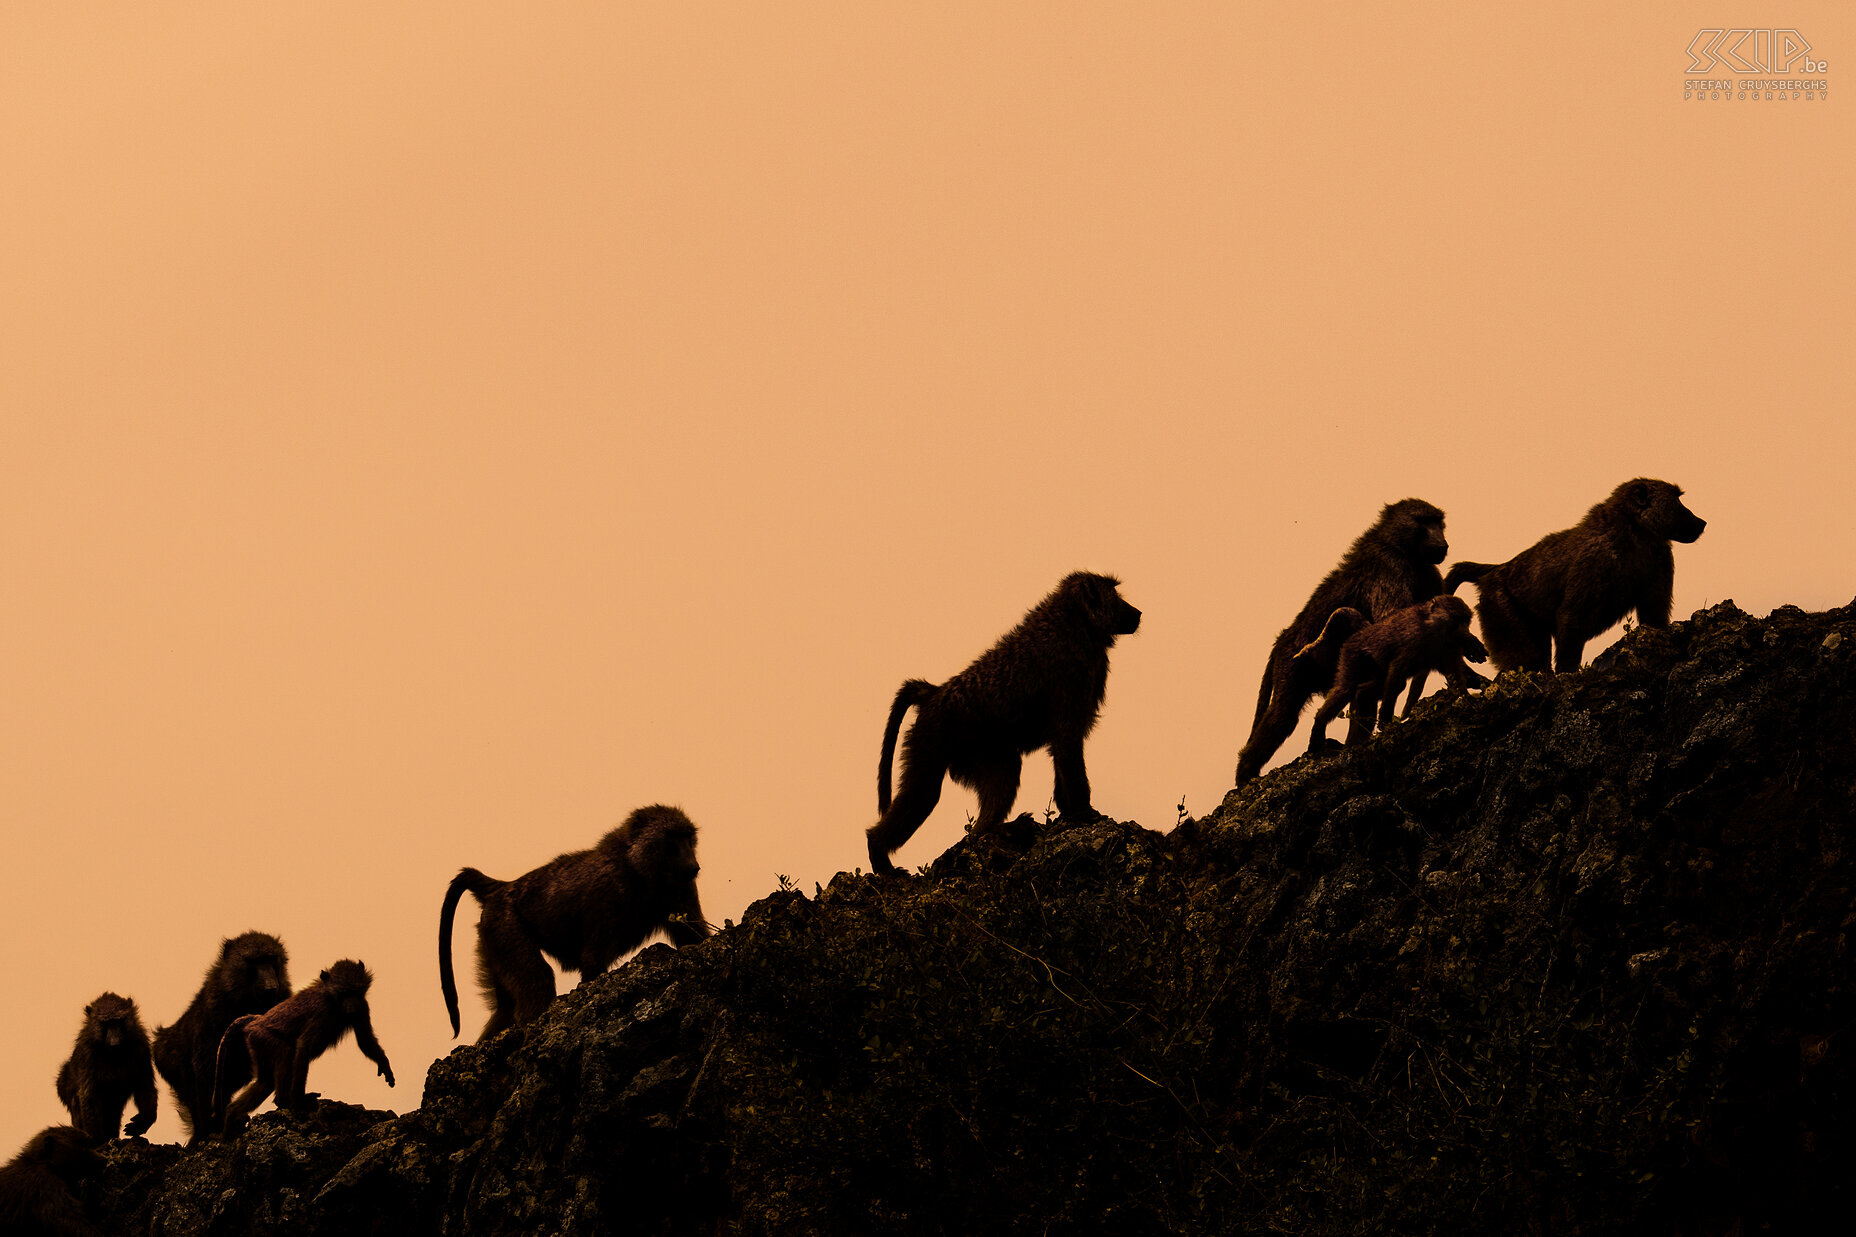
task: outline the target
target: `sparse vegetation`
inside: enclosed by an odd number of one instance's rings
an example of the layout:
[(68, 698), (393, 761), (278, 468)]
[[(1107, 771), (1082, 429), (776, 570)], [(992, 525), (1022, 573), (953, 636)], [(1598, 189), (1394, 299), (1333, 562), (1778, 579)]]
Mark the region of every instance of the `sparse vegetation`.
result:
[(1856, 1176), (1856, 1058), (1842, 1041), (1856, 1018), (1848, 952), (1856, 878), (1856, 609), (1754, 620), (1726, 605), (1671, 628), (1632, 632), (1606, 667), (1553, 677), (1510, 674), (1481, 697), (1445, 692), (1366, 746), (1276, 770), (1170, 835), (1128, 824), (1012, 822), (1007, 844), (967, 838), (912, 880), (839, 875), (811, 898), (787, 886), (751, 907), (738, 926), (682, 951), (657, 948), (555, 1003), (520, 1045), (509, 1035), (437, 1062), (420, 1111), (386, 1121), (327, 1103), (312, 1118), (260, 1117), (235, 1155), (121, 1146), (104, 1189), (125, 1229), (144, 1232), (158, 1200), (165, 1232), (1089, 1233), (1595, 1233), (1801, 1231), (1814, 1211), (1840, 1204)]

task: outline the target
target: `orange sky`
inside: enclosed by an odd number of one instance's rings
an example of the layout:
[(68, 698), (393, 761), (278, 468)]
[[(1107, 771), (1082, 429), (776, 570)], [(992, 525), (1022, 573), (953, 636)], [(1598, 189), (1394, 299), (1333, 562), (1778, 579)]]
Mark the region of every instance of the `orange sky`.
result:
[[(719, 924), (789, 875), (805, 889), (863, 861), (882, 723), (898, 682), (958, 671), (1070, 569), (1115, 571), (1146, 620), (1114, 653), (1106, 710), (1087, 752), (1098, 808), (1155, 827), (1214, 808), (1228, 788), (1271, 638), (1384, 501), (1417, 494), (1445, 508), (1455, 557), (1504, 559), (1638, 473), (1679, 482), (1709, 530), (1677, 553), (1675, 609), (1839, 605), (1856, 594), (1851, 112), (1846, 100), (1683, 101), (1694, 5), (1334, 6), (1323, 15), (1218, 4), (13, 5), (0, 13), (0, 468), (1, 789), (12, 890), (0, 903), (0, 1157), (62, 1114), (51, 1085), (88, 1000), (108, 988), (136, 997), (151, 1028), (181, 1011), (222, 936), (257, 927), (285, 938), (299, 985), (344, 955), (375, 969), (375, 1025), (403, 1081), (390, 1093), (350, 1044), (314, 1068), (311, 1089), (380, 1107), (416, 1106), (426, 1065), (450, 1046), (432, 944), (443, 885), (461, 864), (514, 877), (658, 799), (682, 804), (702, 828), (704, 905)], [(1856, 43), (1849, 5), (1796, 0), (1711, 11), (1706, 20), (1797, 28), (1840, 84)], [(974, 797), (955, 787), (898, 861), (922, 864), (958, 837)], [(1018, 806), (1045, 807), (1050, 764), (1032, 757)], [(180, 1136), (166, 1090), (153, 1138)]]

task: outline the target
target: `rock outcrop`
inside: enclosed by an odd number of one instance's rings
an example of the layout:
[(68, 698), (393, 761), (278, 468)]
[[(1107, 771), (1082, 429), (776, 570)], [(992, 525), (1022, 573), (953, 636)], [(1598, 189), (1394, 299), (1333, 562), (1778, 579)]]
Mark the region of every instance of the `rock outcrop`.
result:
[(396, 1117), (328, 1102), (306, 1116), (264, 1115), (235, 1143), (196, 1150), (122, 1142), (88, 1200), (108, 1231), (161, 1234), (932, 1233), (1711, 1233), (1797, 1230), (1856, 1191), (1856, 998), (1851, 985), (1856, 863), (1856, 608), (1753, 619), (1727, 603), (1665, 630), (1636, 630), (1597, 666), (1564, 677), (1510, 675), (1479, 696), (1443, 693), (1364, 747), (1286, 766), (1164, 834), (1123, 823), (1016, 822), (1001, 843), (961, 843), (920, 876), (885, 883), (843, 873), (811, 897), (789, 889), (753, 905), (740, 924), (681, 952), (661, 946), (559, 1000), (529, 1033), (457, 1050), (430, 1068), (420, 1109)]

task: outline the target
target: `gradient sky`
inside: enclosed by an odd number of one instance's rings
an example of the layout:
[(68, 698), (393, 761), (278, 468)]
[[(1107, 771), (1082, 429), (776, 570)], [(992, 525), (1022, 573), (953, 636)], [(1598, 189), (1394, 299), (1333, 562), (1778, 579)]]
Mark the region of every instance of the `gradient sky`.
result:
[[(1114, 571), (1146, 621), (1115, 650), (1105, 712), (1087, 751), (1097, 807), (1160, 829), (1226, 794), (1271, 638), (1385, 501), (1420, 495), (1445, 508), (1455, 557), (1505, 559), (1640, 473), (1681, 483), (1708, 533), (1676, 551), (1675, 614), (1732, 598), (1748, 611), (1840, 605), (1856, 594), (1852, 113), (1847, 100), (1683, 101), (1695, 5), (1325, 6), (1026, 4), (479, 4), (14, 5), (0, 12), (0, 564), (0, 797), (11, 891), (0, 903), (0, 1157), (63, 1115), (52, 1086), (88, 1000), (107, 988), (135, 997), (150, 1027), (179, 1015), (222, 937), (256, 927), (286, 940), (299, 986), (341, 956), (373, 967), (375, 1025), (402, 1081), (391, 1093), (349, 1044), (313, 1068), (311, 1090), (380, 1107), (415, 1107), (427, 1064), (452, 1046), (435, 974), (433, 930), (445, 882), (464, 863), (507, 878), (592, 841), (638, 804), (677, 802), (702, 826), (703, 902), (718, 925), (790, 875), (804, 889), (862, 863), (883, 719), (898, 683), (960, 670), (1070, 569)], [(1705, 20), (1797, 28), (1841, 83), (1856, 52), (1856, 13), (1824, 0), (1710, 10)], [(974, 797), (955, 787), (898, 861), (921, 865), (958, 838)], [(1049, 760), (1028, 759), (1020, 809), (1046, 807)], [(166, 1090), (154, 1139), (181, 1134)]]

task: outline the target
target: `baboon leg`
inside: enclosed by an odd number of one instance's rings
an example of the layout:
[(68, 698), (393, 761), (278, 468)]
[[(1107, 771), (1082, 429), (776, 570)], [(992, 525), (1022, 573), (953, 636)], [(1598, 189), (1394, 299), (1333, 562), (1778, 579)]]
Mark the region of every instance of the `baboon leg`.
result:
[[(1411, 670), (1409, 661), (1402, 656), (1394, 660), (1388, 672), (1382, 690), (1379, 694), (1378, 723), (1380, 729), (1388, 728), (1394, 720), (1399, 692)], [(1408, 700), (1407, 709), (1411, 706)], [(1414, 683), (1417, 676), (1413, 675)]]
[[(523, 1025), (539, 1017), (556, 995), (554, 973), (520, 923), (511, 907), (501, 901), (483, 911), (479, 924), (479, 978), (493, 1006), (492, 1023), (506, 1010), (515, 1025)], [(486, 1024), (485, 1037), (491, 1032)]]
[(610, 938), (605, 939), (591, 939), (585, 942), (578, 958), (578, 965), (576, 969), (582, 981), (604, 974), (616, 959), (616, 954), (612, 951)]
[(494, 993), (492, 997), (492, 1011), (476, 1042), (483, 1043), (515, 1025), (513, 1010), (513, 1002), (501, 993)]
[(253, 1079), (228, 1102), (221, 1128), (227, 1134), (234, 1133), (252, 1111), (262, 1103), (275, 1090), (275, 1078), (271, 1061), (271, 1052), (266, 1050), (253, 1053)]
[(1257, 722), (1240, 755), (1236, 771), (1236, 781), (1239, 786), (1257, 775), (1264, 764), (1293, 732), (1308, 699), (1321, 690), (1334, 672), (1333, 664), (1318, 665), (1319, 658), (1307, 658), (1296, 661), (1285, 655), (1281, 667), (1272, 667), (1274, 683), (1268, 709)]
[(1317, 711), (1311, 728), (1308, 749), (1309, 755), (1319, 755), (1325, 747), (1328, 725), (1344, 706), (1351, 690), (1343, 684), (1335, 687), (1327, 693)]
[(947, 770), (945, 763), (905, 747), (900, 787), (889, 809), (867, 832), (869, 854), (874, 873), (887, 873), (896, 870), (888, 857), (906, 844), (938, 804)]
[(1555, 661), (1554, 666), (1557, 673), (1569, 673), (1581, 669), (1583, 655), (1584, 639), (1562, 634), (1555, 637)]
[(1547, 634), (1531, 631), (1524, 617), (1517, 613), (1512, 599), (1498, 586), (1491, 582), (1484, 582), (1476, 609), (1489, 655), (1498, 671), (1511, 669), (1544, 670), (1550, 668), (1550, 642)]
[(278, 1089), (277, 1103), (280, 1108), (299, 1109), (305, 1105), (307, 1073), (310, 1064), (315, 1054), (296, 1044), (287, 1044), (280, 1054), (278, 1073)]
[(190, 1135), (187, 1145), (194, 1146), (206, 1139), (212, 1133), (213, 1087), (212, 1075), (208, 1073), (205, 1085), (197, 1084), (193, 1087), (190, 1102), (183, 1096), (183, 1102), (187, 1106)]
[[(1420, 666), (1412, 676), (1410, 688), (1400, 717), (1408, 717), (1422, 695), (1427, 683), (1430, 672), (1428, 667)], [(1390, 720), (1390, 710), (1388, 710), (1385, 720)], [(1393, 694), (1389, 693), (1387, 699), (1393, 699)]]
[(1378, 691), (1375, 681), (1369, 681), (1359, 685), (1355, 690), (1349, 705), (1350, 721), (1345, 745), (1351, 747), (1368, 741), (1373, 733)]
[(96, 1142), (111, 1136), (104, 1133), (104, 1116), (101, 1105), (88, 1095), (80, 1095), (77, 1100), (77, 1104), (74, 1116), (76, 1127)]
[(1635, 609), (1639, 626), (1660, 628), (1668, 626), (1672, 604), (1673, 574), (1672, 569), (1668, 571), (1654, 570), (1641, 586)]
[(1072, 820), (1094, 820), (1098, 814), (1092, 808), (1090, 790), (1083, 753), (1083, 740), (1079, 737), (1054, 741), (1050, 746), (1054, 777), (1053, 797), (1060, 816)]
[(1015, 753), (1008, 753), (976, 768), (966, 781), (978, 792), (980, 801), (977, 817), (972, 827), (974, 833), (982, 833), (1002, 826), (1013, 805), (1021, 776), (1022, 758)]
[(122, 1115), (127, 1103), (127, 1095), (112, 1101), (105, 1100), (94, 1103), (94, 1115), (90, 1118), (96, 1123), (90, 1127), (97, 1138), (110, 1139), (118, 1137), (121, 1125)]
[(1576, 671), (1581, 667), (1586, 636), (1579, 633), (1575, 626), (1576, 616), (1563, 609), (1554, 625), (1553, 640), (1555, 657), (1554, 666), (1557, 673), (1568, 673)]

